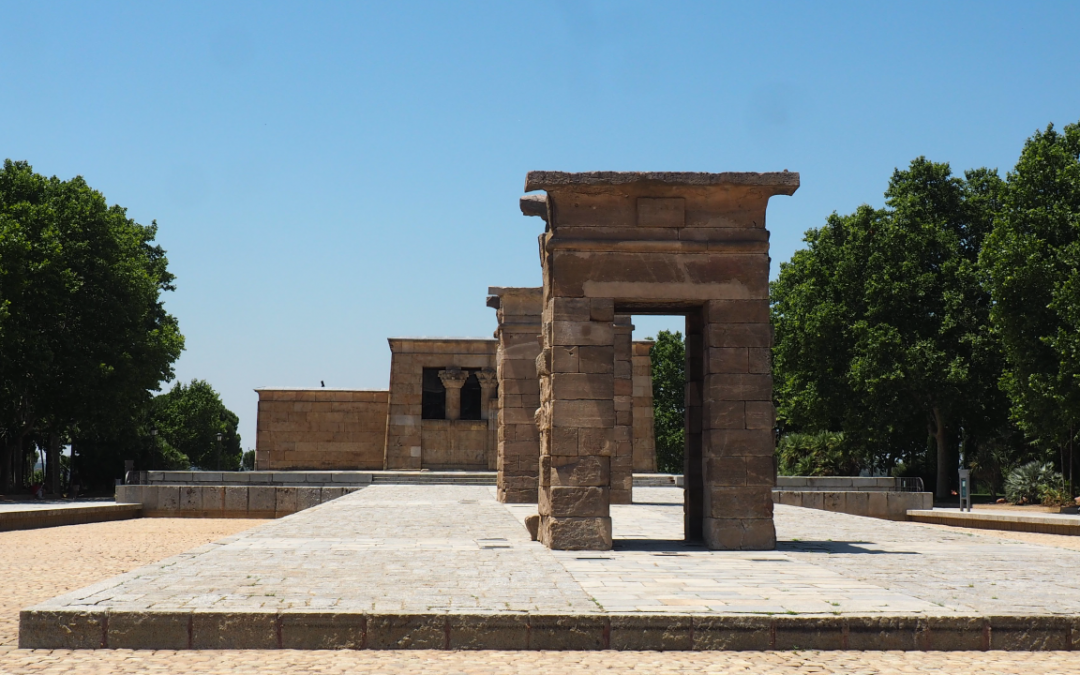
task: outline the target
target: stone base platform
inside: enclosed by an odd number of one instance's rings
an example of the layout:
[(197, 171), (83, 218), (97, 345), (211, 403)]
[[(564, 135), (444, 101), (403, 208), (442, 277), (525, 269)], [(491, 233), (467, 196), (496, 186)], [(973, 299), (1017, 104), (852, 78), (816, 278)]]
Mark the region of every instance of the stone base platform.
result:
[(987, 617), (887, 617), (713, 616), (694, 614), (401, 614), (340, 613), (331, 611), (285, 612), (113, 612), (91, 611), (24, 611), (21, 618), (19, 647), (39, 649), (320, 649), (531, 650), (736, 651), (759, 650), (1031, 651), (1080, 649), (1080, 617), (1003, 616)]
[(999, 512), (963, 512), (956, 509), (928, 508), (907, 511), (907, 519), (916, 522), (980, 529), (1029, 532), (1049, 534), (1080, 536), (1080, 516), (1069, 514), (1034, 514)]
[(142, 515), (141, 503), (85, 502), (74, 502), (58, 501), (54, 502), (13, 503), (0, 505), (0, 531), (31, 529), (136, 518)]
[(450, 485), (376, 485), (23, 610), (20, 623), (21, 648), (177, 648), (694, 649), (1071, 649), (1080, 644), (1079, 552), (920, 525), (776, 505), (777, 548), (773, 551), (712, 551), (682, 539), (682, 493), (678, 488), (643, 488), (634, 491), (641, 504), (611, 506), (615, 547), (609, 551), (552, 551), (531, 540), (522, 522), (536, 506), (499, 504), (493, 487)]

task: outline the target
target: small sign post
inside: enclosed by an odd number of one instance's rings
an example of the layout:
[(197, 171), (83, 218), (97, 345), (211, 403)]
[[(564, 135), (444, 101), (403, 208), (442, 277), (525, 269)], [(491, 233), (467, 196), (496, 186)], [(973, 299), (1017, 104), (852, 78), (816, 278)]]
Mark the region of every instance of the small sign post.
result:
[(960, 510), (964, 512), (965, 508), (969, 513), (972, 509), (971, 502), (970, 477), (970, 469), (961, 468), (959, 471), (959, 486)]

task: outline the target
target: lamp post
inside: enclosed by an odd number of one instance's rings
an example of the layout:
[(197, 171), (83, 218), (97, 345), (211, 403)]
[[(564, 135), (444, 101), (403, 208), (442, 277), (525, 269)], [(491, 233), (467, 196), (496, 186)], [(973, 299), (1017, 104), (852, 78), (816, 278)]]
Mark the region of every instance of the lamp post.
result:
[(217, 467), (217, 471), (221, 471), (221, 450), (223, 435), (220, 431), (216, 434), (217, 444), (217, 459), (216, 463)]

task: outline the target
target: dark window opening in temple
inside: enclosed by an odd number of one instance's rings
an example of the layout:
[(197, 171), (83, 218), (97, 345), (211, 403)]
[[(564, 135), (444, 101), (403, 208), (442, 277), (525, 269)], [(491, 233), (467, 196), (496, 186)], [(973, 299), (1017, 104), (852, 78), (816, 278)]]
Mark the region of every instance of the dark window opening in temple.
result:
[(482, 389), (476, 375), (477, 369), (463, 369), (469, 373), (468, 377), (461, 390), (460, 399), (460, 419), (465, 420), (481, 420), (481, 401)]
[(443, 368), (424, 368), (422, 380), (422, 419), (442, 420), (446, 418), (446, 390), (438, 374)]

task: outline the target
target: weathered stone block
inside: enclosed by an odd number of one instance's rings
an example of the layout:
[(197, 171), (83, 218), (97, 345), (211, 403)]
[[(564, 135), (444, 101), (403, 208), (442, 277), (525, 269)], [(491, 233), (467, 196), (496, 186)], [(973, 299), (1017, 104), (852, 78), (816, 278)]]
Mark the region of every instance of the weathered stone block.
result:
[(772, 617), (764, 616), (732, 616), (701, 616), (693, 618), (693, 649), (697, 651), (764, 651), (772, 648), (771, 634)]
[(692, 619), (688, 616), (611, 615), (610, 620), (610, 648), (616, 650), (655, 651), (682, 651), (692, 649)]
[(551, 376), (553, 395), (557, 400), (602, 399), (610, 400), (614, 395), (614, 381), (611, 375), (598, 374), (564, 373), (556, 372)]
[(771, 519), (773, 514), (773, 502), (770, 488), (756, 488), (722, 487), (707, 483), (704, 492), (704, 516), (719, 519), (735, 519), (746, 520), (760, 518), (766, 518)]
[(578, 651), (603, 649), (605, 645), (604, 635), (606, 626), (606, 618), (602, 616), (591, 617), (577, 614), (575, 615), (533, 615), (529, 616), (530, 636), (529, 647), (534, 650), (573, 650)]
[(748, 429), (742, 430), (728, 429), (706, 431), (703, 435), (705, 442), (702, 452), (709, 457), (773, 456), (775, 441), (771, 431), (766, 429)]
[(224, 497), (224, 510), (230, 512), (246, 512), (248, 509), (248, 495), (249, 487), (245, 486), (225, 486)]
[(767, 487), (771, 489), (775, 484), (776, 480), (776, 470), (775, 457), (761, 456), (756, 456), (752, 457), (743, 457), (746, 468), (746, 485), (749, 487)]
[(609, 496), (607, 487), (571, 487), (553, 486), (539, 490), (539, 507), (542, 513), (548, 514), (558, 517), (571, 517), (582, 518), (605, 517), (609, 516)]
[(706, 344), (711, 348), (770, 348), (772, 344), (772, 327), (767, 323), (759, 324), (709, 324), (706, 333)]
[(748, 348), (748, 373), (767, 374), (772, 373), (771, 366), (771, 349), (765, 348)]
[(1069, 619), (1061, 616), (1022, 617), (1014, 616), (990, 616), (989, 620), (990, 626), (990, 642), (989, 649), (1009, 651), (1057, 651), (1071, 649)]
[(846, 620), (839, 617), (818, 617), (810, 618), (781, 617), (774, 617), (774, 632), (775, 636), (774, 649), (781, 650), (844, 650), (844, 629)]
[(599, 346), (612, 345), (614, 338), (613, 327), (610, 323), (593, 321), (586, 321), (576, 322), (555, 320), (552, 325), (552, 345), (557, 346)]
[(742, 457), (719, 457), (705, 459), (705, 482), (709, 485), (719, 487), (745, 487), (747, 478), (746, 463), (748, 458)]
[(706, 376), (703, 393), (706, 400), (715, 401), (772, 401), (772, 379), (770, 375), (760, 374), (714, 374)]
[(539, 514), (533, 514), (525, 517), (525, 527), (529, 533), (531, 541), (537, 541), (539, 534), (539, 529), (541, 518)]
[(828, 511), (841, 512), (846, 512), (847, 492), (833, 491), (823, 492), (823, 509)]
[(286, 649), (307, 650), (330, 649), (362, 649), (365, 645), (366, 618), (363, 614), (291, 611), (281, 614), (281, 648)]
[(846, 504), (845, 513), (863, 516), (867, 516), (869, 512), (869, 499), (868, 501), (869, 492), (853, 491), (846, 493)]
[(103, 610), (79, 612), (65, 609), (60, 611), (44, 610), (24, 610), (20, 612), (19, 631), (19, 647), (23, 649), (97, 649), (105, 646), (105, 632), (106, 612)]
[(676, 228), (681, 228), (685, 226), (685, 199), (680, 197), (668, 198), (658, 198), (638, 197), (637, 202), (637, 227)]
[(110, 649), (168, 649), (177, 650), (189, 648), (189, 625), (192, 615), (188, 612), (170, 612), (153, 611), (149, 612), (110, 612), (107, 633), (107, 644)]
[(872, 650), (911, 651), (919, 649), (917, 636), (924, 627), (921, 617), (884, 617), (862, 616), (846, 621), (848, 633), (846, 649), (853, 650)]
[(200, 510), (202, 505), (201, 492), (202, 488), (195, 486), (181, 486), (179, 494), (180, 498), (180, 502), (179, 506), (181, 511), (196, 511)]
[(546, 516), (541, 519), (540, 534), (540, 541), (550, 548), (558, 550), (609, 550), (612, 544), (611, 525), (611, 517), (562, 517)]
[(708, 372), (712, 373), (739, 374), (749, 373), (748, 349), (744, 347), (715, 347), (708, 350)]
[(569, 487), (594, 486), (600, 487), (609, 485), (611, 475), (609, 457), (599, 456), (585, 456), (572, 458), (560, 457), (548, 458), (551, 464), (550, 482), (552, 486)]
[(442, 615), (402, 615), (370, 615), (367, 620), (367, 641), (366, 645), (368, 649), (444, 649), (447, 645), (446, 617)]
[(195, 649), (274, 649), (278, 648), (277, 631), (277, 618), (274, 612), (245, 611), (234, 612), (193, 612), (192, 617), (191, 647)]
[(578, 454), (583, 456), (587, 455), (601, 457), (609, 457), (617, 454), (618, 444), (625, 441), (618, 440), (629, 436), (629, 429), (617, 427), (613, 429), (605, 427), (603, 428), (582, 428), (577, 430), (578, 440)]
[(749, 324), (768, 324), (770, 320), (770, 310), (768, 300), (713, 300), (706, 303), (705, 319), (708, 323), (721, 325), (751, 323)]
[(601, 374), (615, 372), (614, 346), (584, 346), (577, 349), (577, 371), (583, 373)]
[(473, 649), (496, 650), (524, 650), (529, 648), (529, 617), (518, 615), (470, 615), (450, 614), (448, 618), (449, 649), (462, 650)]
[[(596, 322), (612, 322), (615, 320), (614, 311), (614, 301), (610, 298), (592, 298), (590, 301), (590, 320)], [(630, 318), (627, 317), (627, 324)]]
[(296, 490), (296, 510), (302, 510), (316, 506), (322, 502), (322, 492), (323, 488), (319, 487), (303, 487)]
[(607, 428), (615, 425), (615, 414), (613, 400), (574, 400), (568, 401), (555, 399), (552, 404), (552, 425), (556, 427), (597, 428)]
[(745, 401), (746, 429), (767, 429), (772, 430), (775, 426), (775, 410), (771, 401)]
[(587, 322), (592, 320), (592, 308), (591, 301), (587, 298), (555, 297), (550, 300), (550, 316), (552, 321)]
[(929, 616), (924, 619), (926, 629), (919, 634), (920, 648), (929, 651), (982, 651), (990, 648), (989, 631), (984, 629), (989, 625), (989, 619), (982, 617), (963, 617)]
[(259, 515), (272, 514), (276, 511), (276, 497), (275, 492), (277, 488), (270, 486), (251, 486), (249, 489), (248, 510), (254, 514), (259, 511)]
[(201, 510), (208, 512), (220, 512), (224, 509), (225, 487), (219, 485), (217, 486), (204, 486), (200, 487), (201, 497)]
[(708, 548), (715, 550), (775, 550), (775, 529), (771, 518), (762, 518), (745, 520), (733, 518), (713, 518), (706, 516), (702, 522), (703, 535)]

